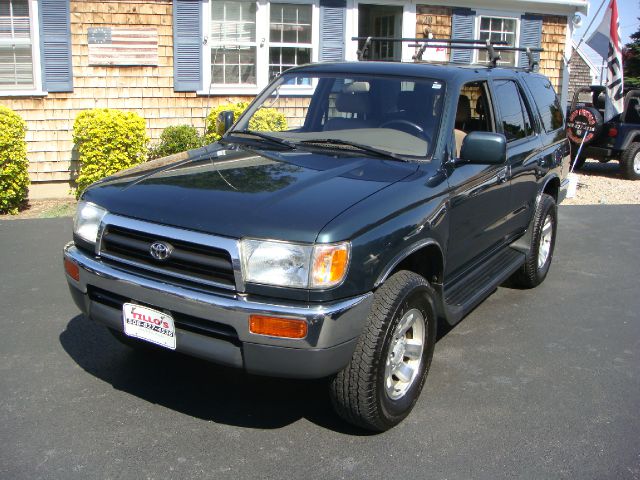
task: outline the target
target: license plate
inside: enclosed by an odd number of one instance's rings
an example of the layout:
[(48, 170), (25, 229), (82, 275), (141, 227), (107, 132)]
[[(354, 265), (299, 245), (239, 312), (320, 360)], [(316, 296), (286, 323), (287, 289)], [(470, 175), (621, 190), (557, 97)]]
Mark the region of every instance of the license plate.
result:
[(125, 303), (123, 306), (123, 313), (124, 331), (126, 335), (137, 338), (171, 349), (176, 349), (176, 338), (174, 321), (171, 315), (146, 307), (135, 304)]

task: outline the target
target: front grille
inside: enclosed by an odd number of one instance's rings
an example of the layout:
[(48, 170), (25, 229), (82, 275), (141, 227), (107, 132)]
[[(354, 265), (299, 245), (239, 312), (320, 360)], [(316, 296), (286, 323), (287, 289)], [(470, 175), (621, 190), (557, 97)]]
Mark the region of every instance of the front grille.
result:
[[(237, 331), (232, 326), (173, 311), (169, 312), (174, 320), (176, 328), (216, 338), (220, 338), (234, 342), (238, 341)], [(123, 304), (132, 300), (123, 296), (92, 286), (88, 286), (88, 294), (90, 299), (94, 302), (122, 311)], [(155, 306), (137, 302), (141, 305), (158, 310), (162, 310)]]
[[(193, 243), (182, 240), (160, 236), (115, 225), (107, 225), (102, 235), (100, 251), (100, 256), (138, 273), (149, 273), (152, 277), (170, 281), (177, 284), (198, 286), (205, 285), (212, 287), (228, 289), (235, 289), (235, 280), (231, 256), (228, 251), (210, 246)], [(150, 253), (150, 248), (153, 242), (162, 241), (170, 244), (173, 248), (171, 255), (165, 260), (155, 260)]]

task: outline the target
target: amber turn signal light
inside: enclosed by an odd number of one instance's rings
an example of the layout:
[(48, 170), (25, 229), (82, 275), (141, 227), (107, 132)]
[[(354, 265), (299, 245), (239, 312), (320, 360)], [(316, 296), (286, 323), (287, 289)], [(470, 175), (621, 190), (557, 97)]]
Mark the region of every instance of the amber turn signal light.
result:
[(76, 281), (79, 281), (79, 269), (78, 265), (74, 262), (67, 258), (65, 258), (64, 261), (64, 267), (67, 274)]
[(255, 315), (250, 315), (249, 320), (249, 329), (251, 333), (270, 336), (288, 338), (293, 338), (300, 339), (305, 337), (307, 333), (307, 323), (303, 320), (288, 319), (284, 318)]

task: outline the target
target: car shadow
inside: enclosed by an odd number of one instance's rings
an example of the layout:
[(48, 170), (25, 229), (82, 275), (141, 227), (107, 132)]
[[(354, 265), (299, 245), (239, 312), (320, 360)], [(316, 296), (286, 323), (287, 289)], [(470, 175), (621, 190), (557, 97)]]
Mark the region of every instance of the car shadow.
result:
[(284, 427), (303, 418), (324, 428), (350, 435), (365, 436), (373, 434), (352, 426), (341, 420), (332, 409), (325, 380), (297, 380), (272, 378), (249, 375), (240, 370), (227, 368), (174, 352), (158, 349), (143, 351), (134, 350), (118, 342), (104, 326), (79, 315), (71, 319), (59, 337), (62, 347), (79, 366), (92, 375), (110, 384), (116, 389), (190, 416), (223, 424), (255, 429), (275, 429)]
[(620, 168), (620, 163), (616, 161), (611, 161), (606, 163), (602, 163), (595, 160), (588, 159), (578, 172), (582, 175), (603, 177), (615, 179), (625, 179)]

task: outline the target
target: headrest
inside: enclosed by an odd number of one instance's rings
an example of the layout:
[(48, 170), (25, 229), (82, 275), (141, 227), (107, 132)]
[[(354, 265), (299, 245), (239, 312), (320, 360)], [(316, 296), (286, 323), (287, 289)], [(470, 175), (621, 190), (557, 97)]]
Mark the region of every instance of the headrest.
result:
[(604, 109), (605, 107), (605, 92), (600, 92), (602, 93), (598, 94), (594, 101), (594, 107), (597, 109)]
[(469, 98), (465, 95), (460, 95), (457, 108), (456, 118), (455, 123), (463, 123), (469, 121), (471, 118), (471, 111), (470, 102)]
[(337, 96), (335, 105), (337, 110), (340, 112), (345, 113), (368, 114), (371, 110), (371, 105), (368, 93), (342, 93)]
[(369, 92), (369, 83), (361, 81), (355, 81), (344, 86), (341, 93), (348, 93)]

